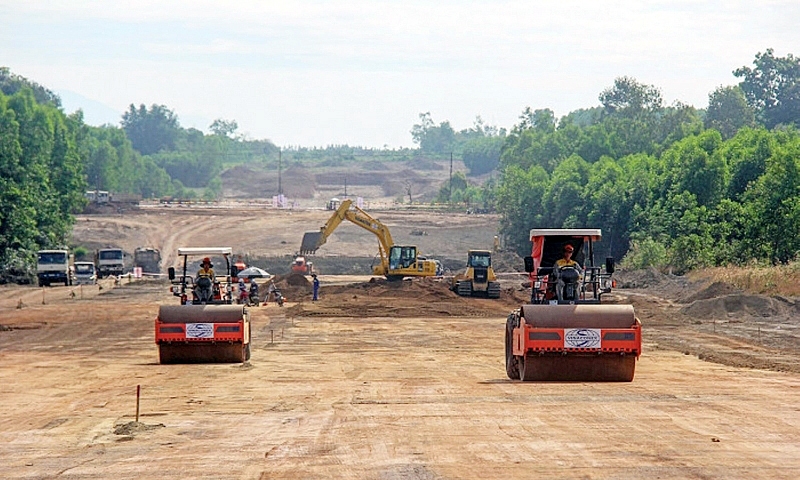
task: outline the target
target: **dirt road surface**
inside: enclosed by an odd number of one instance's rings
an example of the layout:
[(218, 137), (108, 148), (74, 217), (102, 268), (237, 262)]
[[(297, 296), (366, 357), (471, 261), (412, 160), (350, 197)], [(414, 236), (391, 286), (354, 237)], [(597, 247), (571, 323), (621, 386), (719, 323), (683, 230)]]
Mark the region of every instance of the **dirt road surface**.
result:
[[(244, 365), (158, 365), (152, 330), (159, 304), (176, 304), (164, 281), (103, 280), (100, 286), (66, 287), (0, 286), (0, 443), (0, 477), (40, 479), (175, 478), (283, 479), (620, 478), (794, 478), (800, 467), (800, 303), (797, 299), (747, 294), (722, 285), (692, 284), (683, 278), (637, 273), (619, 276), (630, 288), (618, 290), (608, 301), (633, 304), (644, 325), (645, 348), (632, 383), (522, 383), (507, 379), (503, 362), (503, 333), (506, 314), (529, 296), (513, 273), (505, 272), (501, 300), (457, 298), (442, 281), (370, 282), (368, 276), (322, 276), (321, 302), (311, 303), (310, 285), (304, 278), (278, 280), (288, 305), (253, 307), (252, 360)], [(173, 264), (178, 246), (232, 246), (237, 253), (282, 256), (295, 252), (303, 232), (319, 229), (331, 213), (323, 210), (278, 211), (241, 203), (224, 209), (172, 206), (77, 217), (73, 243), (93, 248), (116, 244), (130, 253), (138, 246), (158, 247), (165, 256), (164, 268)], [(497, 217), (413, 211), (386, 211), (375, 214), (390, 227), (397, 242), (417, 244), (423, 252), (443, 258), (462, 258), (468, 248), (489, 248), (497, 227)], [(336, 256), (368, 255), (377, 248), (374, 236), (352, 225), (342, 225), (318, 254)], [(139, 422), (135, 422), (137, 385), (141, 387)]]
[[(159, 304), (174, 304), (165, 284), (153, 281), (85, 288), (73, 297), (67, 287), (0, 286), (0, 471), (3, 478), (51, 479), (170, 478), (288, 479), (615, 478), (795, 478), (800, 468), (800, 373), (739, 367), (703, 361), (673, 342), (694, 337), (692, 327), (681, 328), (667, 303), (648, 302), (644, 329), (646, 344), (633, 383), (522, 383), (506, 378), (503, 362), (503, 331), (506, 313), (518, 302), (520, 293), (505, 289), (502, 300), (461, 299), (437, 283), (352, 284), (324, 277), (321, 301), (253, 308), (253, 348), (251, 361), (243, 365), (158, 365), (152, 325)], [(741, 340), (742, 349), (772, 357), (776, 351)], [(136, 386), (141, 385), (140, 419), (135, 424)], [(796, 346), (780, 353), (797, 364)], [(616, 301), (632, 301), (623, 291)], [(298, 291), (287, 298), (304, 299)], [(710, 330), (704, 336), (721, 339)]]

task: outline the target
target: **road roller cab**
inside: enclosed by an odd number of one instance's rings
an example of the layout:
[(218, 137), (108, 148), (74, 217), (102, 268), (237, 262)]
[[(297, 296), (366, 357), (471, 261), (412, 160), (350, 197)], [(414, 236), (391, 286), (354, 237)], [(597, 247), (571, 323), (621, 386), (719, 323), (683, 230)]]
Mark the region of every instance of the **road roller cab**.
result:
[(525, 268), (530, 277), (531, 302), (513, 311), (507, 318), (505, 341), (506, 370), (509, 378), (530, 381), (633, 381), (636, 361), (641, 353), (641, 325), (631, 305), (603, 305), (601, 301), (603, 295), (610, 292), (614, 283), (611, 277), (614, 271), (614, 260), (608, 257), (603, 268), (594, 264), (594, 242), (602, 238), (600, 229), (535, 229), (530, 232), (532, 255), (525, 258)]
[[(250, 358), (250, 320), (248, 311), (241, 305), (233, 305), (231, 278), (237, 274), (236, 267), (231, 265), (231, 247), (212, 247), (208, 248), (180, 248), (177, 253), (182, 257), (181, 274), (177, 276), (174, 266), (168, 269), (173, 295), (180, 297), (180, 305), (161, 305), (155, 321), (155, 341), (159, 348), (159, 363), (191, 363), (244, 362)], [(205, 264), (205, 274), (196, 276), (188, 270), (190, 260), (199, 260), (198, 264)], [(210, 277), (207, 272), (216, 263), (220, 273)], [(200, 291), (204, 288), (199, 280), (203, 278), (207, 278), (206, 292)]]

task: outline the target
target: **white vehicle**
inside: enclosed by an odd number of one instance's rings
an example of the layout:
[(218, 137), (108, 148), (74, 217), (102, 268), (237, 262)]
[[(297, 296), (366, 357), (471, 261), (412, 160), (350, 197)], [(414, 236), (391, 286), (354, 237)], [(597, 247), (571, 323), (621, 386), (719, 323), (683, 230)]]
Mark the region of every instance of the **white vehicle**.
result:
[(90, 262), (75, 262), (75, 283), (78, 284), (92, 285), (96, 284), (97, 277), (94, 263)]
[(70, 254), (67, 250), (41, 250), (37, 252), (37, 274), (39, 286), (48, 286), (52, 283), (64, 283), (65, 287), (71, 285), (73, 281), (74, 256)]
[(122, 250), (117, 248), (99, 249), (95, 256), (96, 262), (96, 266), (98, 278), (103, 278), (111, 275), (120, 276), (123, 274), (124, 266), (124, 254)]

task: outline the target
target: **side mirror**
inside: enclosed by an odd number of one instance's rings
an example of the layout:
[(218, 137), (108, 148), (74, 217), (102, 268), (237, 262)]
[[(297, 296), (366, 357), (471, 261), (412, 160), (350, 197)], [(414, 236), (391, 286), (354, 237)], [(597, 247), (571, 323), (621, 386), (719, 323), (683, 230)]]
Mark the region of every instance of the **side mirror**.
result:
[(233, 277), (237, 277), (239, 270), (236, 265), (232, 265), (230, 268), (230, 276)]
[(174, 267), (169, 267), (168, 270), (168, 277), (170, 281), (174, 280), (175, 278), (175, 271)]
[(529, 273), (533, 272), (534, 268), (534, 264), (533, 259), (531, 256), (527, 256), (524, 259), (525, 272)]
[(613, 257), (607, 257), (605, 263), (606, 272), (609, 274), (613, 274), (615, 270), (614, 260)]

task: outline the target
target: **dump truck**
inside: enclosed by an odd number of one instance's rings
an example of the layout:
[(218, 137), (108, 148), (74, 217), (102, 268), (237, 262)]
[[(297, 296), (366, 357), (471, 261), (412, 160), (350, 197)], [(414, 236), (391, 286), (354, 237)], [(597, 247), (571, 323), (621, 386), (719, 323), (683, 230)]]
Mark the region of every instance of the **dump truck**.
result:
[(160, 251), (157, 249), (149, 247), (137, 247), (134, 252), (134, 267), (138, 267), (141, 268), (143, 273), (157, 274), (161, 273), (161, 258)]
[(437, 262), (418, 255), (417, 246), (395, 245), (391, 234), (387, 226), (360, 208), (354, 205), (352, 200), (346, 198), (339, 206), (323, 227), (317, 232), (305, 232), (300, 249), (300, 255), (311, 255), (326, 243), (327, 239), (343, 221), (347, 220), (377, 236), (380, 261), (373, 269), (373, 275), (385, 276), (389, 280), (399, 280), (405, 277), (432, 277), (437, 275)]
[[(642, 351), (641, 323), (636, 317), (632, 305), (603, 305), (602, 296), (612, 291), (614, 266), (613, 258), (606, 258), (604, 269), (594, 264), (593, 243), (601, 239), (601, 229), (532, 229), (530, 233), (532, 248), (531, 256), (525, 257), (525, 271), (529, 273), (531, 292), (530, 302), (514, 310), (507, 317), (505, 337), (505, 361), (508, 378), (526, 381), (599, 381), (628, 382), (633, 381), (636, 363)], [(569, 248), (575, 255), (575, 265), (566, 265), (559, 260)]]
[(122, 276), (124, 269), (124, 253), (122, 249), (116, 248), (107, 248), (97, 250), (95, 256), (95, 262), (98, 278), (104, 278), (111, 275), (118, 276)]
[(37, 275), (39, 287), (48, 286), (52, 283), (62, 283), (66, 286), (72, 285), (74, 280), (74, 255), (65, 250), (41, 250), (37, 252)]
[(451, 289), (460, 296), (484, 296), (490, 298), (500, 298), (501, 289), (491, 263), (491, 252), (487, 250), (469, 250), (468, 254), (466, 270), (454, 276), (451, 281)]
[[(178, 273), (173, 266), (168, 269), (168, 275), (172, 284), (171, 291), (173, 295), (180, 298), (180, 305), (161, 305), (155, 321), (155, 341), (159, 350), (159, 362), (163, 364), (178, 363), (219, 363), (244, 362), (250, 359), (250, 318), (246, 307), (233, 304), (233, 290), (231, 280), (238, 273), (230, 261), (232, 252), (231, 247), (210, 247), (206, 248), (178, 248), (178, 255), (182, 262)], [(194, 260), (209, 259), (220, 264), (219, 273), (210, 283), (210, 294), (206, 295), (197, 291), (202, 286), (190, 270), (190, 258)], [(193, 262), (192, 267), (196, 270), (197, 265)]]

